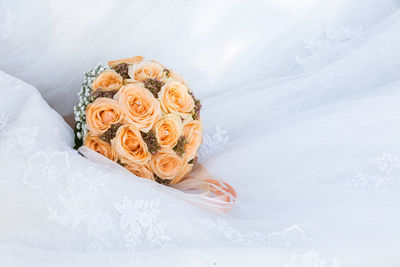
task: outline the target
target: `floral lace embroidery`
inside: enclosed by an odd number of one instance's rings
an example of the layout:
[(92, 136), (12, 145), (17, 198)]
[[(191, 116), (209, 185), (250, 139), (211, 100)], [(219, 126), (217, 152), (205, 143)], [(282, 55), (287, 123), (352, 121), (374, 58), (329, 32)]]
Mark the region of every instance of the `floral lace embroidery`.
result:
[(6, 131), (10, 120), (11, 114), (7, 113), (0, 113), (0, 136)]
[(24, 172), (23, 181), (28, 186), (42, 194), (44, 199), (49, 203), (47, 208), (49, 213), (47, 218), (65, 227), (69, 227), (73, 230), (86, 229), (89, 241), (86, 248), (90, 251), (95, 250), (99, 250), (110, 247), (109, 238), (114, 235), (116, 230), (115, 223), (110, 215), (96, 206), (98, 196), (102, 190), (102, 185), (99, 181), (102, 174), (92, 167), (87, 169), (87, 171), (82, 173), (72, 173), (70, 169), (69, 156), (67, 152), (56, 152), (47, 153), (42, 151), (30, 157), (27, 170)]
[(245, 239), (241, 233), (237, 230), (228, 224), (226, 220), (219, 219), (215, 220), (216, 221), (206, 218), (195, 218), (194, 221), (202, 224), (219, 232), (227, 239), (234, 242), (241, 242), (245, 241)]
[(336, 258), (328, 259), (330, 260), (322, 259), (316, 252), (312, 251), (308, 251), (304, 253), (293, 253), (290, 257), (289, 261), (285, 263), (284, 267), (337, 267), (339, 266), (338, 262)]
[(145, 239), (154, 245), (164, 247), (168, 246), (168, 242), (171, 238), (165, 234), (166, 222), (157, 222), (156, 219), (160, 212), (158, 208), (160, 203), (158, 199), (152, 200), (134, 200), (126, 196), (122, 200), (114, 205), (117, 212), (121, 214), (120, 221), (120, 227), (125, 233), (124, 238), (126, 242), (126, 247), (129, 249), (134, 249), (143, 244), (141, 240)]
[(388, 152), (384, 152), (378, 157), (370, 159), (370, 164), (372, 168), (371, 172), (369, 174), (362, 172), (357, 172), (353, 179), (345, 182), (345, 186), (349, 188), (359, 188), (367, 190), (375, 190), (382, 187), (392, 186), (400, 182), (398, 178), (397, 171), (399, 170), (400, 162), (400, 158), (398, 155), (394, 155)]
[[(156, 220), (161, 213), (159, 208), (160, 200), (136, 200), (126, 197), (108, 208), (115, 208), (114, 212), (108, 212), (106, 208), (97, 205), (99, 199), (103, 197), (105, 191), (101, 182), (104, 173), (93, 167), (88, 168), (85, 172), (74, 172), (70, 167), (69, 157), (71, 153), (54, 151), (49, 153), (41, 151), (30, 157), (27, 168), (23, 176), (23, 182), (41, 194), (48, 203), (48, 219), (74, 231), (87, 231), (88, 243), (86, 249), (90, 251), (106, 249), (112, 247), (112, 240), (121, 238), (125, 240), (125, 246), (130, 249), (149, 246), (174, 247), (167, 242), (172, 239), (164, 233), (168, 223)], [(120, 228), (117, 227), (117, 217), (112, 215), (120, 214), (119, 220)]]
[(268, 244), (273, 247), (283, 247), (290, 248), (301, 251), (309, 248), (313, 245), (314, 241), (313, 239), (306, 237), (304, 230), (300, 226), (296, 225), (292, 225), (291, 227), (286, 228), (281, 232), (276, 232), (268, 234)]
[(40, 188), (45, 187), (52, 186), (57, 180), (57, 185), (60, 182), (58, 178), (61, 178), (65, 172), (69, 169), (69, 162), (67, 156), (65, 152), (54, 152), (50, 154), (41, 151), (34, 155), (30, 157), (28, 163), (28, 167), (24, 173), (23, 180), (24, 183), (30, 186), (34, 189), (42, 189)]
[(33, 127), (19, 127), (13, 126), (15, 127), (11, 127), (5, 132), (0, 140), (0, 157), (5, 157), (6, 155), (19, 153), (23, 156), (28, 156), (33, 149), (38, 145), (37, 138), (39, 134), (39, 128), (35, 126)]
[(356, 37), (359, 36), (362, 31), (362, 27), (354, 28), (342, 25), (334, 27), (326, 27), (321, 37), (315, 36), (310, 36), (303, 38), (303, 45), (306, 51), (307, 51), (306, 55), (297, 56), (295, 60), (297, 64), (301, 67), (305, 69), (309, 69), (309, 68), (323, 65), (327, 60), (333, 60), (339, 57), (343, 50), (344, 46)]
[(385, 152), (378, 157), (372, 159), (373, 162), (386, 177), (390, 176), (393, 169), (399, 166), (400, 166), (400, 157), (397, 155), (392, 155), (391, 153)]
[(225, 147), (229, 141), (229, 136), (228, 136), (226, 131), (221, 129), (217, 126), (214, 133), (212, 135), (211, 133), (203, 135), (203, 141), (198, 153), (199, 153), (199, 160), (203, 160), (222, 151)]
[(214, 229), (219, 232), (227, 239), (234, 242), (248, 244), (266, 246), (270, 247), (289, 248), (300, 251), (303, 251), (311, 247), (314, 241), (313, 239), (306, 237), (305, 233), (300, 226), (296, 225), (286, 228), (281, 232), (274, 232), (267, 234), (259, 232), (249, 231), (242, 233), (228, 224), (226, 220), (219, 219), (213, 220), (206, 218), (195, 218), (194, 220), (210, 228)]
[(69, 134), (65, 133), (67, 132), (59, 126), (54, 126), (54, 127), (52, 130), (54, 134), (60, 142), (60, 143), (66, 151), (72, 149), (74, 143), (73, 137)]
[(267, 234), (259, 232), (248, 231), (244, 233), (240, 232), (227, 223), (225, 220), (219, 219), (213, 220), (206, 218), (195, 218), (194, 221), (202, 224), (219, 232), (228, 240), (236, 243), (254, 245), (259, 245), (268, 247), (288, 249), (293, 252), (290, 256), (289, 260), (283, 265), (286, 267), (339, 267), (336, 258), (333, 258), (328, 260), (320, 258), (320, 257), (315, 251), (311, 250), (314, 240), (307, 237), (303, 229), (297, 225), (293, 225), (280, 232), (274, 232)]
[(100, 181), (103, 174), (91, 166), (85, 173), (75, 173), (69, 177), (71, 179), (65, 189), (58, 191), (58, 199), (62, 208), (54, 209), (49, 207), (49, 214), (48, 219), (53, 220), (66, 227), (70, 227), (75, 230), (79, 227), (86, 228), (90, 242), (86, 247), (88, 251), (97, 251), (112, 247), (110, 240), (116, 233), (115, 222), (109, 213), (103, 210), (96, 205), (101, 196), (100, 195), (103, 191), (103, 187)]

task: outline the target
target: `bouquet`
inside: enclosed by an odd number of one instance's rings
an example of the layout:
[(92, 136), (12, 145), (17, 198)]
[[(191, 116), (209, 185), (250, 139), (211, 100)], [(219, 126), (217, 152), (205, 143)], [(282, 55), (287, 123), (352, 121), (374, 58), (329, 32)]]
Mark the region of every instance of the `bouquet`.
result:
[[(109, 66), (99, 65), (85, 73), (85, 79), (79, 93), (79, 103), (74, 107), (75, 121), (75, 148), (86, 147), (119, 164), (137, 176), (154, 181), (160, 184), (169, 185), (183, 190), (188, 189), (209, 187), (207, 191), (215, 193), (219, 197), (226, 196), (227, 191), (233, 198), (230, 185), (215, 180), (203, 170), (200, 174), (189, 177), (197, 161), (197, 153), (202, 141), (203, 132), (200, 116), (201, 103), (194, 95), (187, 82), (174, 71), (153, 60), (147, 60), (140, 56), (107, 62)], [(221, 186), (225, 187), (224, 191), (219, 190)]]

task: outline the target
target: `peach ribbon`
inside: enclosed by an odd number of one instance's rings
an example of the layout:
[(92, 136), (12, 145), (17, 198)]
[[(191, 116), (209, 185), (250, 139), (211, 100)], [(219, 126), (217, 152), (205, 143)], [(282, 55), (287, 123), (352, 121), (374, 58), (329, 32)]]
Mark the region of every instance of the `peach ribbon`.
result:
[(198, 163), (195, 168), (191, 174), (181, 182), (175, 185), (170, 185), (174, 188), (190, 194), (195, 201), (189, 201), (195, 204), (204, 207), (208, 209), (215, 209), (226, 212), (232, 209), (237, 200), (237, 194), (233, 187), (227, 183), (223, 181), (217, 180), (209, 173), (205, 167)]
[[(219, 211), (228, 212), (235, 204), (237, 200), (237, 194), (233, 187), (227, 183), (222, 181), (216, 180), (201, 164), (197, 164), (192, 173), (182, 181), (174, 185), (166, 186), (141, 178), (141, 181), (146, 182), (150, 182), (159, 186), (164, 190), (168, 190), (176, 196), (204, 209), (211, 211)], [(92, 161), (99, 164), (105, 165), (126, 174), (127, 172), (132, 175), (127, 169), (85, 146), (81, 146), (78, 150), (83, 156)]]

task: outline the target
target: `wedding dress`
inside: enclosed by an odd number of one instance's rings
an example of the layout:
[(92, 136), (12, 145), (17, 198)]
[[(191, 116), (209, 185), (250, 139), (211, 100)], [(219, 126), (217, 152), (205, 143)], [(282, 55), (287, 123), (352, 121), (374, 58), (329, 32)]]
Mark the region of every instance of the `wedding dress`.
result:
[[(22, 29), (34, 19), (29, 16), (20, 21), (19, 3), (0, 4), (0, 50), (0, 111), (0, 266), (348, 266), (399, 266), (400, 176), (400, 14), (397, 1), (336, 1), (325, 5), (312, 0), (292, 6), (270, 1), (260, 4), (269, 7), (269, 16), (252, 16), (250, 11), (258, 11), (240, 2), (198, 3), (190, 6), (178, 1), (168, 5), (143, 2), (124, 5), (124, 16), (118, 16), (112, 24), (105, 14), (113, 13), (123, 2), (108, 5), (105, 1), (74, 3), (63, 11), (49, 2), (36, 3), (33, 9), (37, 14), (52, 13), (23, 36)], [(239, 197), (236, 206), (228, 213), (210, 212), (194, 206), (162, 186), (136, 177), (128, 172), (90, 161), (73, 149), (73, 132), (59, 114), (69, 114), (75, 102), (80, 80), (79, 74), (101, 60), (131, 56), (139, 53), (150, 54), (168, 66), (176, 66), (203, 101), (202, 118), (206, 130), (199, 160), (217, 179), (225, 180), (235, 187)], [(135, 11), (134, 49), (122, 43), (130, 37), (120, 35), (130, 24), (126, 15)], [(165, 9), (190, 20), (184, 25), (173, 20), (163, 23), (154, 19)], [(85, 35), (103, 29), (118, 46), (118, 51), (102, 36)], [(164, 51), (145, 45), (153, 42), (165, 37)], [(208, 37), (209, 43), (200, 44), (201, 38), (190, 34), (192, 28)], [(247, 19), (254, 28), (238, 23), (230, 12)], [(212, 24), (193, 22), (207, 13)], [(185, 39), (187, 47), (177, 52), (171, 49)], [(208, 5), (226, 7), (227, 13), (207, 9)], [(171, 28), (182, 33), (172, 43)], [(153, 10), (149, 17), (136, 12), (137, 4), (144, 13)], [(146, 40), (136, 38), (151, 30), (158, 34), (146, 35)], [(309, 16), (318, 7), (321, 15)], [(219, 35), (221, 29), (231, 29), (224, 35)], [(227, 27), (231, 22), (239, 29)], [(83, 12), (91, 7), (92, 13)], [(47, 22), (53, 26), (46, 30)]]

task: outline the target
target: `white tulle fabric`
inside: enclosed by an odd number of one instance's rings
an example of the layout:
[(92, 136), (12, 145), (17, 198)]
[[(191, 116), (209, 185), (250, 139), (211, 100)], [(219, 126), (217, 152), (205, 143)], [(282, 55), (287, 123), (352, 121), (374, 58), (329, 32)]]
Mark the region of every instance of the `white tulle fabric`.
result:
[[(242, 2), (192, 2), (170, 1), (163, 3), (140, 1), (134, 3), (111, 1), (54, 3), (50, 1), (24, 3), (16, 1), (0, 4), (0, 67), (5, 71), (36, 86), (40, 93), (32, 86), (0, 71), (0, 266), (355, 266), (399, 266), (400, 146), (400, 15), (398, 2), (388, 0), (288, 1)], [(203, 102), (204, 141), (199, 160), (218, 179), (225, 180), (234, 186), (239, 196), (237, 206), (228, 214), (209, 213), (188, 203), (159, 185), (86, 159), (73, 150), (73, 133), (58, 114), (68, 114), (72, 110), (81, 79), (79, 74), (98, 62), (138, 54), (151, 56), (182, 73)], [(51, 109), (41, 95), (59, 112)]]

